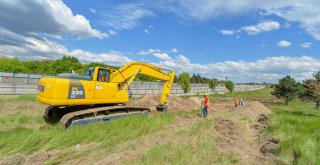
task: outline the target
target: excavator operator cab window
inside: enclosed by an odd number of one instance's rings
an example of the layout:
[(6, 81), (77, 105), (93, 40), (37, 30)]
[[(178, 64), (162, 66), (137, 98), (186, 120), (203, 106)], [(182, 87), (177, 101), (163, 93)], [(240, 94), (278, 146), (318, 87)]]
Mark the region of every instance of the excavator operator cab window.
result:
[(88, 78), (88, 79), (92, 80), (94, 71), (94, 68), (92, 67), (88, 68), (87, 67), (84, 71), (83, 76)]
[(100, 69), (98, 75), (98, 81), (103, 82), (109, 82), (110, 71), (105, 69)]

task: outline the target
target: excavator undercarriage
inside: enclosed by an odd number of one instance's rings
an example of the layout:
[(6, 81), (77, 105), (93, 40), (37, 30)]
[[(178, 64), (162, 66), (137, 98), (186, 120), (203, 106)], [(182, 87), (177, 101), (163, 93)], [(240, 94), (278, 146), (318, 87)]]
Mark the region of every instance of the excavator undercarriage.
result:
[(116, 105), (107, 104), (109, 105), (103, 105), (81, 106), (72, 106), (58, 107), (50, 106), (46, 109), (45, 114), (46, 119), (51, 122), (60, 122), (60, 125), (64, 128), (68, 128), (76, 126), (85, 125), (93, 123), (104, 122), (108, 122), (117, 119), (133, 115), (149, 115), (150, 109), (145, 107), (127, 106), (122, 104)]

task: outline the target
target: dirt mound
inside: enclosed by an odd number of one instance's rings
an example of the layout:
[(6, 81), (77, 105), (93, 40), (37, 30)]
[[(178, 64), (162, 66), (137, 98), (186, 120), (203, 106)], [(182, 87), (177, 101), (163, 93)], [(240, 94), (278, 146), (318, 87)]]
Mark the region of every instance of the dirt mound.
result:
[(35, 153), (29, 157), (25, 163), (27, 165), (39, 165), (43, 164), (48, 160), (53, 157), (58, 153), (53, 151), (51, 152), (43, 151), (45, 152), (41, 152)]
[(268, 118), (265, 114), (260, 114), (260, 116), (259, 116), (257, 121), (262, 124), (264, 125), (268, 125), (270, 122), (269, 116)]
[(40, 165), (45, 164), (46, 161), (53, 157), (57, 155), (58, 151), (45, 151), (41, 152), (37, 152), (31, 155), (26, 156), (17, 154), (18, 155), (13, 155), (5, 157), (1, 160), (0, 161), (0, 165), (36, 165)]
[(216, 122), (215, 129), (222, 134), (226, 136), (228, 136), (232, 135), (237, 134), (237, 130), (239, 130), (239, 129), (236, 124), (231, 121), (231, 120), (219, 118), (216, 118)]
[[(189, 110), (200, 109), (201, 107), (201, 99), (197, 97), (185, 98), (178, 97), (172, 96), (170, 96), (167, 98), (168, 102), (169, 111), (184, 111)], [(148, 94), (150, 95), (146, 95), (142, 98), (135, 101), (130, 102), (129, 105), (134, 106), (138, 106), (147, 107), (151, 109), (152, 111), (156, 110), (154, 106), (158, 105), (161, 97), (160, 95), (152, 94)]]
[(280, 139), (273, 137), (271, 138), (261, 146), (260, 151), (262, 153), (265, 155), (270, 154), (276, 154), (276, 153), (279, 148)]
[[(253, 119), (258, 119), (258, 121), (261, 116), (263, 117), (266, 117), (267, 113), (268, 114), (272, 112), (266, 107), (264, 105), (257, 101), (248, 101), (244, 106), (236, 108), (233, 108), (233, 110), (242, 115)], [(267, 118), (265, 118), (266, 120), (267, 123)], [(263, 120), (262, 118), (261, 120)]]
[(9, 156), (6, 157), (2, 158), (1, 157), (0, 164), (1, 165), (20, 165), (24, 164), (24, 163), (26, 159), (26, 157), (22, 155), (13, 155)]

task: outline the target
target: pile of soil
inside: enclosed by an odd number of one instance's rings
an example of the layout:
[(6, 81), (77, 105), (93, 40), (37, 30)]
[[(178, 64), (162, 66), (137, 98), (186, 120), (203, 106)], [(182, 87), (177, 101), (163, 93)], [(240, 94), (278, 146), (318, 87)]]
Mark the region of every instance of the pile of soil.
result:
[(280, 140), (276, 138), (272, 138), (270, 139), (269, 139), (267, 143), (263, 144), (260, 149), (260, 151), (264, 154), (276, 154), (276, 153), (279, 148), (279, 146)]
[(46, 161), (55, 156), (59, 152), (57, 151), (45, 151), (41, 152), (38, 152), (27, 156), (18, 154), (16, 155), (7, 156), (0, 160), (0, 165), (40, 165), (45, 164)]
[(262, 121), (264, 119), (268, 120), (267, 119), (262, 117), (265, 117), (270, 113), (272, 112), (266, 107), (264, 105), (257, 101), (249, 101), (242, 107), (234, 108), (233, 110), (244, 116), (254, 119), (258, 119), (258, 121), (260, 117)]
[[(170, 97), (167, 97), (168, 105), (168, 109), (170, 112), (179, 111), (188, 111), (201, 108), (201, 99), (197, 97), (184, 98), (172, 96), (168, 96)], [(146, 107), (150, 108), (151, 111), (155, 111), (156, 110), (155, 106), (159, 104), (161, 97), (160, 95), (152, 94), (148, 94), (150, 95), (145, 95), (145, 96), (135, 101), (130, 102), (129, 105), (132, 106), (137, 106)]]
[(225, 136), (231, 136), (235, 134), (239, 134), (238, 133), (239, 128), (238, 127), (235, 123), (228, 119), (218, 118), (216, 118), (215, 129), (219, 132)]

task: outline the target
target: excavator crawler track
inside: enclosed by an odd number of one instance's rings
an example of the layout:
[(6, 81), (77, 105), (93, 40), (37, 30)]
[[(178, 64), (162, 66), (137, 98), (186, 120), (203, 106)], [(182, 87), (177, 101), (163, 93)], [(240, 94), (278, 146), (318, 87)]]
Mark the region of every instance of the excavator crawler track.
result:
[(60, 123), (62, 127), (66, 129), (67, 128), (72, 127), (78, 125), (83, 125), (92, 123), (103, 122), (111, 121), (111, 120), (131, 115), (142, 114), (149, 114), (147, 113), (151, 111), (150, 110), (149, 108), (142, 107), (126, 106), (120, 105), (122, 106), (116, 106), (104, 107), (94, 108), (78, 111), (68, 113), (61, 118)]

